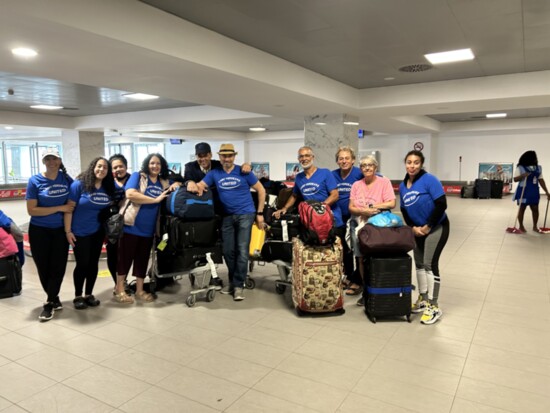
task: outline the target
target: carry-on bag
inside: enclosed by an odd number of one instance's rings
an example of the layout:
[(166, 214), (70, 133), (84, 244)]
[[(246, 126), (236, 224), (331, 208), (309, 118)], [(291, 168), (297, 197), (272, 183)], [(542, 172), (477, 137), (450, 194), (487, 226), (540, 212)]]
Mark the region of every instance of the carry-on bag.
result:
[(199, 246), (207, 246), (214, 245), (219, 239), (219, 219), (215, 218), (205, 221), (185, 221), (176, 217), (166, 217), (165, 225), (163, 233), (168, 234), (168, 243), (167, 248), (170, 250), (181, 251), (185, 248)]
[(0, 259), (0, 298), (6, 298), (15, 296), (20, 294), (22, 289), (22, 270), (17, 255), (12, 255)]
[(358, 235), (361, 253), (367, 255), (379, 253), (406, 253), (415, 247), (415, 240), (412, 228), (407, 226), (386, 228), (387, 227), (377, 227), (370, 224), (365, 224), (359, 231)]
[(461, 191), (461, 198), (474, 198), (475, 189), (474, 185), (465, 185), (467, 186), (462, 186)]
[(341, 243), (338, 238), (332, 246), (312, 246), (306, 245), (298, 238), (294, 238), (293, 242), (292, 285), (292, 296), (294, 304), (299, 315), (310, 313), (324, 313), (341, 314), (345, 313), (342, 283), (343, 266), (342, 261), (343, 252)]
[(503, 188), (504, 184), (502, 180), (491, 180), (491, 198), (499, 199), (502, 198), (503, 194)]
[(297, 237), (300, 233), (300, 219), (299, 215), (295, 214), (282, 214), (279, 219), (272, 219), (266, 235), (268, 239), (284, 241), (291, 241), (293, 237)]
[(207, 264), (206, 254), (210, 252), (214, 263), (220, 264), (223, 263), (223, 256), (221, 243), (214, 244), (216, 245), (205, 247), (189, 247), (177, 252), (164, 250), (163, 251), (157, 250), (157, 263), (159, 276), (172, 273), (185, 272), (199, 266)]
[(261, 252), (261, 257), (265, 262), (282, 261), (287, 263), (291, 263), (293, 258), (293, 245), (291, 241), (287, 241), (273, 240), (267, 239), (263, 245)]
[(165, 202), (165, 208), (168, 215), (172, 215), (188, 221), (203, 220), (208, 220), (214, 218), (214, 205), (212, 191), (209, 190), (204, 192), (201, 196), (195, 193), (189, 192), (183, 187), (179, 187), (169, 194)]
[(491, 196), (491, 180), (477, 179), (475, 181), (475, 197), (481, 199), (489, 199)]
[(259, 259), (261, 256), (261, 251), (265, 241), (266, 233), (265, 229), (260, 229), (256, 223), (252, 224), (251, 237), (249, 248), (249, 256), (253, 259)]
[(333, 214), (329, 205), (324, 203), (310, 200), (301, 202), (298, 208), (302, 226), (300, 235), (305, 244), (312, 245), (331, 245), (336, 240), (336, 232)]
[(394, 256), (373, 256), (364, 259), (369, 260), (366, 283), (365, 293), (365, 310), (368, 317), (375, 324), (378, 317), (403, 316), (410, 322), (411, 307), (412, 303), (411, 297), (412, 287), (411, 275), (412, 267), (412, 259), (408, 254)]

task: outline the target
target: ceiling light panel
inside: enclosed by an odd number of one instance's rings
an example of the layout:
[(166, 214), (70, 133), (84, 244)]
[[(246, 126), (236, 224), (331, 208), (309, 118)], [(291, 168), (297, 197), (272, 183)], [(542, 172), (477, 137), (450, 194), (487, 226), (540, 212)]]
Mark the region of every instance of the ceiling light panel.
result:
[(63, 106), (44, 105), (33, 105), (29, 107), (33, 109), (46, 110), (58, 110), (63, 109)]
[(132, 93), (123, 95), (125, 97), (137, 100), (152, 100), (157, 99), (160, 97), (159, 96), (142, 93)]
[(490, 119), (499, 118), (503, 118), (507, 117), (507, 114), (505, 113), (493, 113), (491, 114), (486, 114), (486, 118)]
[(15, 48), (11, 50), (13, 55), (20, 57), (29, 58), (31, 58), (37, 56), (38, 54), (34, 49), (21, 47), (19, 48)]
[(469, 60), (473, 60), (475, 57), (471, 49), (467, 48), (468, 49), (462, 49), (437, 53), (425, 54), (425, 58), (432, 64), (441, 64)]

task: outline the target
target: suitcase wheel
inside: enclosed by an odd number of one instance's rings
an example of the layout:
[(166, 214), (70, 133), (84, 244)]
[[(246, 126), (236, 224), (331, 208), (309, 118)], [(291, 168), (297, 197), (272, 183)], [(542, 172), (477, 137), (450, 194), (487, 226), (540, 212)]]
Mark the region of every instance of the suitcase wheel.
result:
[(412, 319), (411, 321), (411, 317), (410, 314), (407, 314), (406, 317), (408, 323), (411, 323)]
[(188, 296), (186, 300), (186, 303), (188, 307), (193, 307), (195, 305), (196, 301), (196, 295), (194, 294), (192, 294)]
[(256, 284), (254, 279), (250, 278), (252, 277), (247, 277), (245, 281), (244, 286), (246, 289), (250, 289), (250, 290), (254, 289)]
[(286, 290), (286, 285), (280, 284), (276, 284), (275, 288), (277, 293), (280, 294), (284, 294)]
[(250, 260), (252, 261), (249, 261), (249, 272), (252, 272), (254, 268), (254, 261)]
[(208, 302), (212, 302), (214, 300), (215, 296), (215, 289), (209, 289), (206, 295), (206, 301)]

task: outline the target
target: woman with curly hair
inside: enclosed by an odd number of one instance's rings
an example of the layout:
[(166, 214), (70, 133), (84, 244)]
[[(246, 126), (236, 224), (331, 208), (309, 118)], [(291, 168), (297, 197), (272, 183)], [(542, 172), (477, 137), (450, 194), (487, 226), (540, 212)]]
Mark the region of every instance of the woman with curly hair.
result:
[(142, 164), (140, 172), (134, 172), (127, 181), (125, 195), (128, 202), (133, 204), (125, 210), (124, 217), (125, 222), (124, 233), (119, 244), (117, 270), (117, 281), (115, 299), (118, 303), (130, 304), (135, 301), (125, 292), (124, 284), (130, 268), (133, 263), (133, 274), (136, 278), (136, 299), (145, 302), (153, 302), (155, 298), (152, 294), (145, 292), (143, 288), (147, 271), (147, 267), (154, 236), (157, 231), (157, 227), (160, 202), (165, 199), (169, 192), (182, 184), (178, 182), (173, 183), (168, 180), (170, 170), (166, 159), (157, 153), (147, 155)]
[[(70, 190), (68, 204), (75, 207), (73, 212), (65, 213), (64, 220), (67, 240), (73, 249), (76, 265), (73, 274), (75, 292), (74, 307), (79, 310), (97, 306), (101, 303), (92, 295), (98, 272), (98, 263), (105, 234), (99, 219), (100, 212), (110, 206), (114, 192), (114, 181), (109, 162), (103, 156), (93, 159), (86, 170), (81, 173), (71, 185)], [(85, 284), (85, 294), (83, 294)]]
[(538, 225), (540, 196), (539, 183), (549, 200), (550, 194), (546, 186), (542, 173), (542, 168), (538, 163), (537, 155), (535, 151), (531, 150), (522, 154), (519, 160), (514, 176), (514, 182), (520, 182), (515, 192), (514, 199), (518, 202), (519, 208), (518, 214), (519, 228), (521, 232), (526, 232), (523, 222), (525, 211), (528, 205), (531, 210), (533, 222), (533, 231), (540, 232)]

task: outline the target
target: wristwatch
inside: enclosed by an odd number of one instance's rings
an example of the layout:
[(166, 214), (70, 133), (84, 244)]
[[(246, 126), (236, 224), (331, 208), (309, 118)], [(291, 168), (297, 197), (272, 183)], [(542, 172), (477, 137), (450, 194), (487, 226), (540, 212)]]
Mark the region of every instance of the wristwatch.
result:
[(261, 211), (257, 211), (256, 214), (256, 215), (261, 216), (263, 216), (264, 212), (263, 214), (263, 211), (259, 212)]

